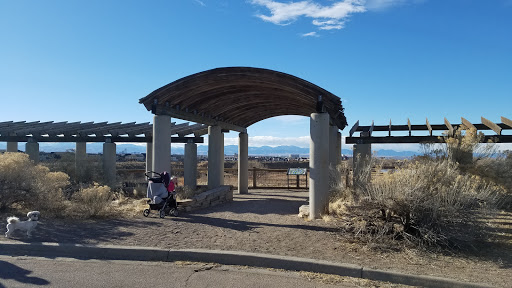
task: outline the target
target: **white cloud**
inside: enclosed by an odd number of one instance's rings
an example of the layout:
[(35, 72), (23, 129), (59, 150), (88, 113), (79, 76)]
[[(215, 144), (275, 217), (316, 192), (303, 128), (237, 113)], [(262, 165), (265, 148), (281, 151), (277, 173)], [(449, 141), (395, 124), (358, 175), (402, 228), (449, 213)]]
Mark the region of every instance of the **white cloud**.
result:
[[(265, 21), (279, 25), (288, 25), (302, 17), (312, 18), (312, 24), (320, 30), (339, 30), (345, 28), (345, 23), (352, 14), (359, 13), (363, 13), (369, 10), (382, 10), (390, 7), (407, 4), (418, 4), (427, 0), (349, 0), (335, 1), (330, 5), (323, 5), (311, 0), (291, 1), (286, 3), (270, 0), (251, 0), (252, 4), (265, 7), (269, 10), (270, 15), (259, 14), (256, 16)], [(317, 36), (316, 33), (310, 32), (301, 36)]]
[[(308, 148), (310, 143), (310, 136), (290, 137), (286, 137), (264, 136), (249, 136), (249, 146), (251, 147), (272, 146), (270, 147), (285, 146), (290, 145), (304, 148)], [(224, 145), (238, 145), (238, 138), (227, 138), (227, 136), (224, 140)]]
[(320, 36), (316, 33), (318, 32), (308, 32), (310, 33), (305, 33), (300, 36), (304, 37), (318, 37)]
[[(279, 116), (272, 118), (275, 120), (288, 124), (302, 124), (306, 122), (309, 123), (309, 117), (293, 115), (282, 115), (284, 116)], [(314, 32), (310, 32), (312, 33), (306, 33), (309, 34), (313, 33), (317, 34)], [(316, 36), (314, 35), (306, 35), (309, 36)]]
[(342, 29), (343, 27), (344, 19), (348, 18), (351, 14), (365, 12), (364, 1), (360, 0), (347, 0), (334, 2), (331, 6), (324, 6), (312, 1), (304, 1), (284, 3), (270, 0), (252, 0), (252, 4), (263, 6), (270, 10), (271, 15), (265, 15), (261, 14), (256, 16), (265, 21), (280, 25), (287, 25), (301, 17), (313, 18), (313, 24), (324, 30), (337, 29)]
[(427, 0), (366, 0), (365, 7), (369, 10), (384, 10), (384, 9), (396, 6), (411, 4), (419, 4), (424, 2)]
[(199, 0), (194, 0), (195, 2), (204, 7), (207, 5), (203, 2)]

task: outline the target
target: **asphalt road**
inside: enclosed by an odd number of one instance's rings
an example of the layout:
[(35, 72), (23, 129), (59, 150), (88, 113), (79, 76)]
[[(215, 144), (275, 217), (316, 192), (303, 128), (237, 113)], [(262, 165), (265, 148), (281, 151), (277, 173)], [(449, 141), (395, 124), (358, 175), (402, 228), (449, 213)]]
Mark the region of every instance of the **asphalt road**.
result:
[(351, 283), (324, 284), (318, 280), (310, 280), (296, 272), (257, 269), (237, 266), (223, 266), (215, 264), (181, 262), (182, 263), (98, 260), (80, 260), (68, 258), (58, 258), (54, 259), (35, 257), (20, 257), (0, 256), (0, 288), (9, 287), (35, 287), (39, 286), (75, 288), (82, 287), (187, 287), (255, 287), (303, 288), (312, 287), (355, 287), (359, 286)]

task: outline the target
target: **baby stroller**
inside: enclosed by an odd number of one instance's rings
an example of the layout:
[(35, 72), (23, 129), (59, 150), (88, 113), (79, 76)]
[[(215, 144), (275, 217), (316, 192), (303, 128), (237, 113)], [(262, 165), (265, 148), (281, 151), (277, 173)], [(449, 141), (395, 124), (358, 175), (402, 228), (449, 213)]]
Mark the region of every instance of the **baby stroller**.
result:
[(176, 198), (176, 194), (174, 191), (168, 192), (168, 187), (171, 180), (169, 175), (166, 171), (159, 173), (153, 171), (149, 171), (144, 174), (148, 180), (147, 196), (148, 200), (149, 208), (143, 209), (143, 216), (148, 217), (151, 210), (158, 210), (160, 218), (164, 218), (166, 214), (167, 215), (178, 216), (178, 212)]

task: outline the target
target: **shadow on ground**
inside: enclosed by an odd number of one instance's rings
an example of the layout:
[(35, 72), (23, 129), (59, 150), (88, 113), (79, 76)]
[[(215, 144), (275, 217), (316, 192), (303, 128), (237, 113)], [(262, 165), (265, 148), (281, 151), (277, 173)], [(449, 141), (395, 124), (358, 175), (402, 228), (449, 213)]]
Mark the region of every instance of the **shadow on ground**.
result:
[[(48, 285), (51, 283), (44, 279), (37, 277), (32, 277), (28, 275), (32, 273), (32, 271), (24, 269), (18, 266), (5, 261), (0, 260), (0, 279), (11, 279), (23, 284), (30, 285), (38, 285), (36, 286)], [(0, 288), (6, 287), (0, 283)]]
[(92, 240), (97, 243), (110, 241), (113, 239), (121, 239), (130, 237), (134, 233), (127, 231), (123, 231), (124, 229), (128, 230), (140, 228), (154, 227), (156, 229), (163, 224), (152, 221), (134, 221), (130, 219), (116, 219), (94, 220), (74, 220), (52, 219), (46, 219), (38, 225), (33, 233), (33, 237), (29, 238), (22, 231), (16, 230), (11, 237), (12, 239), (27, 243), (48, 242), (65, 243), (86, 244), (90, 244)]

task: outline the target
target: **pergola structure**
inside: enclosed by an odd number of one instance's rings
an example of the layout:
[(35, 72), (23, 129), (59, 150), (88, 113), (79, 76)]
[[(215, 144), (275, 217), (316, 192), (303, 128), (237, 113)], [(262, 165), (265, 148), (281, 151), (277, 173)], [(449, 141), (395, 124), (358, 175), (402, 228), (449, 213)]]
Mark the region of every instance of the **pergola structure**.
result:
[[(444, 143), (444, 138), (440, 136), (453, 136), (457, 129), (473, 129), (476, 131), (485, 131), (483, 139), (484, 142), (491, 140), (496, 143), (512, 143), (512, 135), (505, 135), (503, 132), (507, 130), (512, 130), (512, 120), (501, 116), (501, 123), (495, 123), (481, 116), (481, 123), (472, 123), (461, 116), (461, 123), (453, 124), (445, 118), (443, 124), (431, 124), (427, 118), (425, 124), (411, 124), (410, 119), (407, 120), (407, 124), (401, 125), (393, 125), (390, 120), (389, 125), (374, 125), (373, 120), (371, 125), (367, 126), (361, 126), (358, 121), (354, 124), (345, 140), (345, 144), (354, 144), (353, 152), (354, 182), (354, 186), (365, 185), (359, 181), (362, 171), (366, 170), (371, 158), (371, 144), (410, 143)], [(473, 156), (470, 152), (465, 155), (463, 160), (471, 161)], [(395, 132), (405, 133), (406, 135), (397, 136)], [(360, 132), (358, 136), (354, 135), (356, 132)], [(380, 132), (388, 135), (378, 135)], [(442, 134), (438, 135), (441, 130)], [(492, 130), (491, 134), (487, 133)], [(418, 133), (426, 135), (418, 135)]]
[[(26, 152), (32, 161), (39, 163), (39, 142), (76, 142), (75, 156), (77, 179), (81, 179), (83, 172), (83, 164), (87, 159), (86, 142), (103, 142), (103, 164), (105, 176), (107, 183), (112, 186), (115, 182), (116, 170), (116, 142), (147, 143), (146, 164), (148, 170), (152, 167), (152, 155), (153, 125), (149, 123), (124, 123), (118, 122), (114, 123), (102, 122), (98, 123), (92, 122), (41, 122), (37, 121), (33, 122), (19, 121), (21, 122), (6, 121), (8, 122), (0, 122), (0, 141), (7, 141), (7, 152), (18, 152), (18, 142), (26, 142)], [(206, 134), (208, 127), (202, 124), (194, 124), (184, 123), (180, 124), (170, 123), (167, 133), (172, 139), (176, 143), (203, 143), (202, 135)]]
[[(208, 163), (208, 186), (213, 189), (223, 184), (224, 139), (222, 132), (233, 131), (239, 132), (238, 193), (248, 193), (248, 142), (247, 127), (262, 120), (281, 115), (298, 115), (311, 117), (310, 126), (311, 139), (310, 152), (310, 218), (318, 218), (326, 207), (329, 187), (329, 164), (335, 165), (341, 158), (341, 135), (338, 131), (347, 125), (340, 98), (329, 92), (307, 81), (291, 75), (267, 69), (244, 67), (228, 67), (209, 70), (184, 77), (157, 89), (138, 101), (154, 114), (153, 155), (153, 171), (170, 171), (170, 162), (169, 147), (172, 140), (165, 132), (169, 129), (172, 117), (208, 125)], [(194, 143), (186, 143), (185, 150), (194, 148)]]

